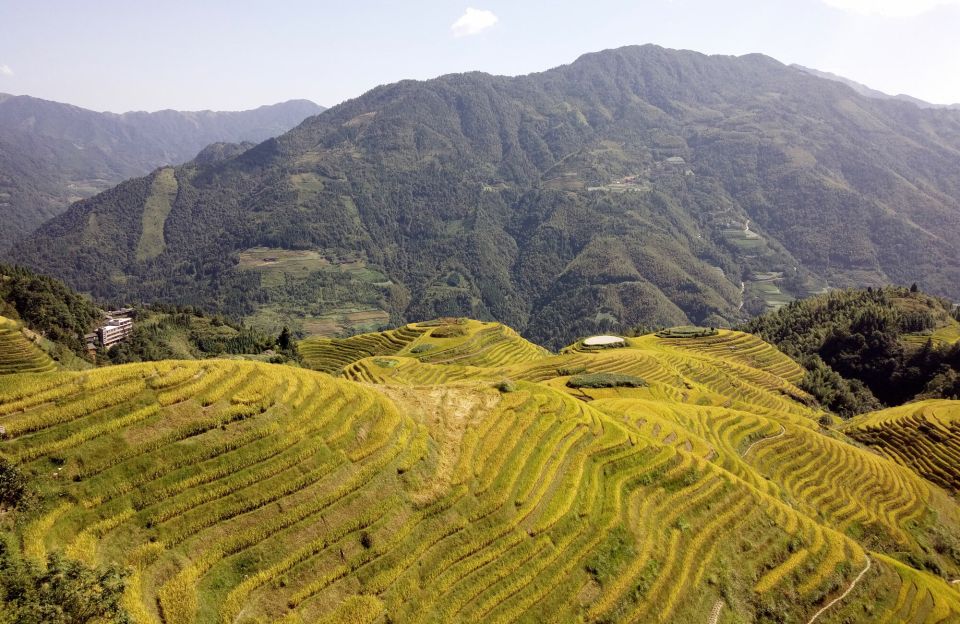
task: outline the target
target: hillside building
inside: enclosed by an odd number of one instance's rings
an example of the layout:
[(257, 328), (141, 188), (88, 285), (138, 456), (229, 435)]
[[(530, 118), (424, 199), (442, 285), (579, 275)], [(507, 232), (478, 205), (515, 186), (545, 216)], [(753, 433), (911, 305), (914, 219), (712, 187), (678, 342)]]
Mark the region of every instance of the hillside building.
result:
[(130, 337), (133, 331), (133, 320), (129, 317), (122, 316), (111, 318), (103, 325), (96, 330), (96, 334), (101, 347), (107, 349), (116, 344)]

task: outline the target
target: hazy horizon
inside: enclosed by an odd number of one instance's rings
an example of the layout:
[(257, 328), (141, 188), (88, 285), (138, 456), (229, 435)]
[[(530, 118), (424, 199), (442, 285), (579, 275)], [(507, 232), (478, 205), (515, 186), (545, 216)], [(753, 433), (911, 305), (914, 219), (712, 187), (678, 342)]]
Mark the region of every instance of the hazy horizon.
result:
[(88, 6), (58, 0), (39, 6), (0, 0), (0, 92), (49, 99), (99, 111), (123, 112), (139, 110), (244, 110), (293, 99), (308, 99), (328, 108), (384, 83), (470, 71), (513, 76), (546, 70), (599, 50), (647, 43), (711, 54), (764, 54), (783, 62), (830, 72), (892, 95), (905, 94), (937, 104), (960, 103), (960, 54), (956, 54), (953, 33), (960, 31), (960, 0), (737, 0), (719, 5), (705, 0), (647, 0), (636, 3), (601, 0), (586, 6), (566, 0), (548, 5), (525, 3), (520, 7), (501, 0), (466, 5), (432, 0), (402, 7), (380, 2), (360, 7), (308, 3), (298, 0), (276, 5), (261, 2), (227, 3), (220, 0), (199, 5), (180, 1), (158, 6), (135, 6), (112, 0)]

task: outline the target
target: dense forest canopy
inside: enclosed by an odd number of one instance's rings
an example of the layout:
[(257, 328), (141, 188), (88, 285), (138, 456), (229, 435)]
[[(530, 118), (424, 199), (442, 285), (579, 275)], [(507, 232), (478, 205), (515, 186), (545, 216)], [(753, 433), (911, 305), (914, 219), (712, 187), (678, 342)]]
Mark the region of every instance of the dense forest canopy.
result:
[(23, 267), (0, 265), (0, 315), (21, 321), (34, 331), (43, 335), (51, 341), (61, 344), (78, 353), (84, 349), (84, 335), (92, 329), (95, 322), (101, 318), (101, 312), (91, 301), (75, 292), (58, 279), (39, 274)]
[(828, 407), (846, 416), (876, 408), (882, 405), (895, 406), (917, 398), (960, 398), (960, 311), (946, 300), (924, 294), (917, 289), (891, 287), (862, 290), (835, 291), (826, 295), (792, 303), (773, 313), (756, 318), (744, 326), (745, 330), (757, 334), (807, 366), (808, 373), (803, 385)]

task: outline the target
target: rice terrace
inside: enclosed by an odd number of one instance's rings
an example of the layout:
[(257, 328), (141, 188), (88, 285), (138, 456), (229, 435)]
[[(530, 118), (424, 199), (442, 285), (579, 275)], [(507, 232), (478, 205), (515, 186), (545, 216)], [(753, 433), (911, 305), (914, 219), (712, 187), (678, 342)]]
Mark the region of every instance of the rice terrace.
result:
[(229, 359), (136, 363), (76, 372), (59, 370), (20, 338), (11, 322), (0, 327), (3, 354), (0, 396), (1, 455), (36, 483), (36, 501), (15, 527), (17, 558), (40, 567), (51, 554), (89, 566), (115, 566), (125, 573), (121, 602), (131, 621), (144, 624), (360, 622), (960, 622), (960, 594), (950, 581), (960, 577), (960, 506), (957, 501), (957, 401), (911, 404), (839, 422), (797, 386), (805, 373), (798, 364), (756, 336), (731, 330), (690, 327), (639, 336), (583, 340), (552, 354), (499, 323), (445, 318), (343, 339), (311, 338), (298, 344), (304, 367)]

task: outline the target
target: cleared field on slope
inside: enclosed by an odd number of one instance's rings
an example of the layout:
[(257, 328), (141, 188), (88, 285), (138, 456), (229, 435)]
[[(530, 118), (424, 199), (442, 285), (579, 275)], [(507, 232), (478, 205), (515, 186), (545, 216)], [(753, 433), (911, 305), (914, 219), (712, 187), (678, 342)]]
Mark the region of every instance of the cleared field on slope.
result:
[(164, 168), (158, 172), (151, 186), (150, 194), (145, 200), (142, 216), (142, 229), (136, 250), (136, 257), (138, 261), (142, 261), (154, 258), (162, 253), (166, 245), (164, 231), (165, 224), (177, 196), (178, 184), (173, 168)]
[(960, 342), (960, 322), (951, 318), (946, 320), (944, 325), (935, 329), (928, 333), (907, 334), (904, 338), (907, 342), (914, 344), (923, 345), (929, 340), (936, 346), (948, 346)]
[[(169, 362), (120, 366), (86, 372), (11, 375), (0, 387), (1, 452), (35, 479), (42, 503), (17, 528), (24, 555), (37, 562), (53, 551), (94, 565), (117, 561), (131, 569), (124, 602), (136, 623), (285, 622), (658, 622), (705, 621), (720, 599), (723, 619), (754, 621), (770, 616), (801, 623), (850, 587), (869, 559), (871, 568), (821, 620), (864, 611), (892, 621), (931, 622), (960, 617), (956, 592), (942, 579), (904, 563), (905, 558), (958, 577), (958, 562), (948, 554), (924, 549), (933, 539), (960, 540), (960, 509), (947, 494), (890, 460), (867, 452), (821, 430), (786, 358), (761, 341), (732, 331), (701, 339), (633, 338), (625, 348), (549, 355), (499, 324), (447, 320), (339, 341), (315, 342), (314, 364), (343, 372), (344, 379), (293, 367), (237, 361)], [(613, 373), (645, 379), (640, 388), (568, 388), (565, 380), (583, 373)]]

